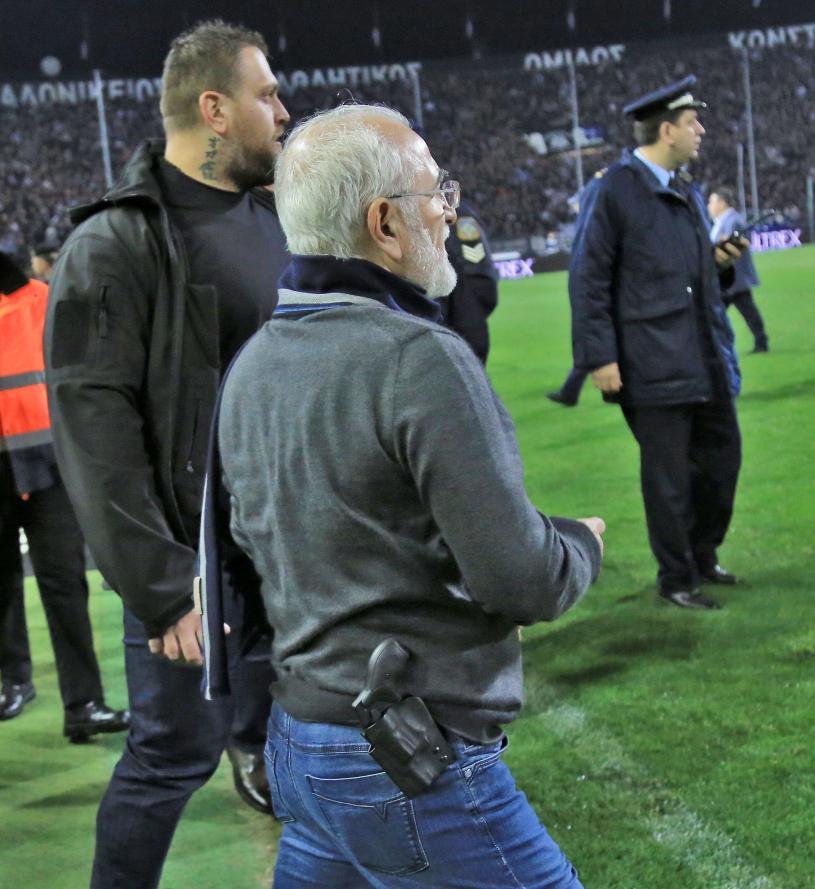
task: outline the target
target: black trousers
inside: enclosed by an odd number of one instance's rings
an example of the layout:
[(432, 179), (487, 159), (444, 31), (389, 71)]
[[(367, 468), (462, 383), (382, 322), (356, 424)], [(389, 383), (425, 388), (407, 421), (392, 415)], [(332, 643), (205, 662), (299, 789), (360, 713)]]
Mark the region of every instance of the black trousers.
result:
[(577, 402), (579, 398), (586, 379), (589, 375), (587, 371), (577, 369), (573, 367), (564, 381), (559, 391), (564, 398)]
[(661, 591), (692, 590), (698, 585), (700, 572), (709, 569), (718, 562), (716, 551), (723, 540), (731, 519), (741, 458), (741, 439), (733, 401), (659, 407), (623, 407), (623, 413), (640, 447), (642, 488), (650, 545), (658, 564), (658, 586)]
[(61, 696), (65, 707), (96, 701), (104, 701), (98, 661), (94, 652), (91, 625), (88, 612), (88, 588), (85, 573), (84, 541), (65, 489), (60, 485), (32, 493), (27, 500), (19, 498), (7, 460), (0, 463), (0, 628), (0, 648), (7, 633), (14, 636), (10, 651), (6, 646), (0, 653), (4, 683), (30, 680), (30, 662), (25, 621), (20, 619), (23, 583), (23, 568), (19, 545), (19, 529), (23, 527), (29, 544), (31, 562), (38, 585), (53, 647)]
[(21, 579), (19, 593), (7, 610), (5, 618), (0, 625), (0, 680), (3, 686), (25, 684), (32, 681), (32, 664), (28, 636), (23, 592)]
[(226, 639), (233, 696), (206, 701), (201, 691), (202, 668), (169, 662), (150, 653), (144, 627), (125, 607), (124, 614), (125, 669), (132, 722), (123, 754), (116, 766), (97, 814), (96, 842), (91, 889), (156, 889), (180, 817), (192, 794), (205, 784), (215, 771), (227, 744), (262, 756), (271, 703), (269, 688), (272, 674), (268, 639), (260, 639), (249, 653), (240, 649), (238, 628)]
[(754, 347), (766, 349), (768, 345), (768, 339), (762, 315), (755, 303), (751, 290), (747, 289), (724, 297), (725, 304), (728, 308), (733, 304), (743, 317), (754, 339)]

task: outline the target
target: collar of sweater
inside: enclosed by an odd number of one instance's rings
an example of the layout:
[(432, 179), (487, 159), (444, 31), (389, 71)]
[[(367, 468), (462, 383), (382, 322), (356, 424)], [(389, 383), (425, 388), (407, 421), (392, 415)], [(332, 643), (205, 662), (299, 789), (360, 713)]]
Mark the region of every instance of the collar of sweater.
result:
[(323, 255), (315, 256), (294, 255), (278, 283), (279, 304), (274, 314), (279, 315), (306, 312), (342, 305), (375, 302), (391, 309), (436, 322), (440, 321), (441, 313), (439, 305), (427, 296), (422, 288), (369, 261), (355, 258), (343, 259)]

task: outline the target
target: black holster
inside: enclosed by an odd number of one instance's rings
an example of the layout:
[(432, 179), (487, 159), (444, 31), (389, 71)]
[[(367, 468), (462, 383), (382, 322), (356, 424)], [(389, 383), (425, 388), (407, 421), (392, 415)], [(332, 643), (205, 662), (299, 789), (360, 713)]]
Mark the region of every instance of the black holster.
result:
[(406, 697), (398, 703), (389, 707), (381, 718), (363, 731), (363, 735), (372, 745), (370, 753), (407, 797), (412, 798), (427, 790), (448, 765), (456, 760), (455, 754), (442, 734), (423, 701), (417, 697)]
[(363, 735), (371, 745), (370, 754), (406, 796), (412, 798), (427, 790), (448, 765), (456, 760), (456, 756), (422, 700), (414, 696), (402, 697), (396, 683), (410, 655), (395, 639), (387, 639), (378, 646), (371, 655), (368, 666), (367, 686), (358, 696), (353, 705), (362, 725)]

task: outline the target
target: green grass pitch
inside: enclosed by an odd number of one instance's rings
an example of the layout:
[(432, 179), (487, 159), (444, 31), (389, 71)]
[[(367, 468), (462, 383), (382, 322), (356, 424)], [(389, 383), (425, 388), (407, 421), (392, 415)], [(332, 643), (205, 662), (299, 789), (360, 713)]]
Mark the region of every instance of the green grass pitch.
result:
[[(815, 698), (815, 631), (813, 601), (815, 494), (812, 478), (815, 431), (815, 247), (757, 257), (763, 284), (756, 297), (767, 321), (772, 352), (748, 356), (751, 341), (741, 317), (730, 310), (742, 357), (744, 388), (738, 405), (744, 440), (744, 462), (732, 527), (721, 553), (722, 563), (745, 578), (743, 586), (720, 593), (726, 608), (714, 613), (690, 613), (657, 602), (654, 589), (655, 568), (646, 542), (635, 446), (619, 413), (587, 385), (579, 407), (570, 411), (547, 401), (543, 393), (558, 386), (570, 363), (565, 274), (553, 274), (502, 285), (501, 304), (493, 319), (490, 375), (516, 421), (532, 498), (543, 511), (564, 515), (602, 515), (608, 523), (605, 567), (600, 581), (573, 611), (556, 623), (524, 630), (527, 707), (511, 729), (507, 760), (550, 831), (575, 863), (588, 889), (804, 889), (815, 886), (815, 756), (811, 739)], [(61, 739), (61, 714), (52, 653), (34, 583), (29, 581), (27, 596), (38, 697), (21, 718), (0, 725), (0, 888), (85, 889), (89, 880), (95, 810), (124, 739), (114, 735), (77, 747)], [(165, 872), (164, 889), (262, 888), (270, 885), (278, 828), (237, 800), (226, 763), (193, 800), (183, 818)], [(110, 704), (125, 705), (119, 603), (92, 573), (92, 614)]]

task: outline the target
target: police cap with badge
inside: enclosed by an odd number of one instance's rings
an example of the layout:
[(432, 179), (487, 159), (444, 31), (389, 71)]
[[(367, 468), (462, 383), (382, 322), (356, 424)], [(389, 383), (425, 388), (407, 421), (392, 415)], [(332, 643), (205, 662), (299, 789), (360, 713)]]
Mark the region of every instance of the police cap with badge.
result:
[(690, 91), (698, 79), (692, 74), (683, 79), (658, 89), (627, 104), (623, 109), (623, 113), (637, 121), (642, 121), (667, 112), (689, 109), (699, 109), (708, 107), (705, 102), (695, 99)]

